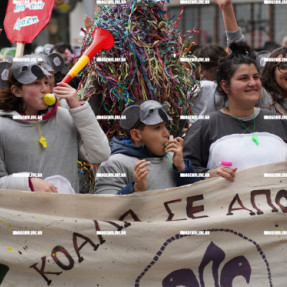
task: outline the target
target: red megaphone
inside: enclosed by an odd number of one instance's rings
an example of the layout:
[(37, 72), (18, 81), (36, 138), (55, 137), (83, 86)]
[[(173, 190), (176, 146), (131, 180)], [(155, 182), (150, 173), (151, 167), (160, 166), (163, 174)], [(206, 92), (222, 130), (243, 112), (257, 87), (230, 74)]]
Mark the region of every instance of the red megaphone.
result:
[(114, 39), (111, 33), (108, 31), (104, 29), (100, 28), (96, 28), (93, 33), (92, 36), (94, 40), (93, 41), (89, 47), (67, 74), (62, 81), (62, 82), (67, 83), (75, 77), (89, 62), (100, 50), (105, 49), (109, 49), (113, 47), (114, 45)]

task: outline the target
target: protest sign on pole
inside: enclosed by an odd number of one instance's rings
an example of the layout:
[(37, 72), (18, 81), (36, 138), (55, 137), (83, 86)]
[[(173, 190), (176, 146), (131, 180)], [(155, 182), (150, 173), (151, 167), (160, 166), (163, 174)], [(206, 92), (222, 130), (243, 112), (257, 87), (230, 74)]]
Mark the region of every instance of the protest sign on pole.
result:
[(286, 162), (240, 171), (232, 183), (222, 178), (212, 178), (192, 185), (169, 189), (138, 193), (126, 196), (110, 195), (72, 195), (24, 192), (8, 190), (0, 190), (0, 232), (1, 236), (0, 255), (0, 286), (84, 286), (125, 287), (133, 286), (144, 287), (207, 286), (234, 287), (265, 286), (281, 287), (286, 286), (287, 248), (287, 236), (286, 215), (287, 211)]
[(19, 57), (23, 55), (24, 47), (25, 43), (31, 43), (37, 36), (46, 26), (49, 23), (54, 5), (55, 0), (9, 0), (4, 21), (4, 28), (8, 37), (9, 41), (13, 43), (17, 43), (16, 57)]

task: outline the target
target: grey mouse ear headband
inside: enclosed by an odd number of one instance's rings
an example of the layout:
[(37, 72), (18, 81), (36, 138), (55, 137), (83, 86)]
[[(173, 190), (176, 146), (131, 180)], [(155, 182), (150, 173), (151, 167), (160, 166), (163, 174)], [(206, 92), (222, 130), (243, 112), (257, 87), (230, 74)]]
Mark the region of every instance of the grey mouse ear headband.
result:
[(156, 101), (152, 100), (147, 100), (149, 101), (145, 101), (139, 105), (133, 105), (125, 109), (122, 114), (125, 118), (120, 120), (120, 126), (124, 129), (129, 130), (133, 128), (138, 121), (146, 125), (154, 125), (158, 124), (162, 122), (168, 122), (173, 119), (168, 115), (167, 110), (168, 112), (169, 105), (167, 104), (162, 105), (162, 104)]
[(53, 53), (48, 55), (44, 54), (38, 54), (26, 55), (22, 58), (27, 58), (35, 62), (40, 66), (49, 72), (59, 72), (64, 66), (64, 60), (62, 56), (58, 53)]
[(49, 65), (50, 65), (54, 72), (59, 72), (64, 66), (65, 65), (63, 57), (59, 54), (57, 53), (53, 53), (49, 55), (48, 55), (46, 59)]
[(18, 82), (25, 85), (30, 84), (36, 81), (36, 80), (44, 78), (46, 76), (48, 77), (52, 75), (46, 70), (46, 68), (41, 65), (41, 63), (35, 61), (31, 61), (31, 60), (24, 57), (22, 58), (17, 59), (17, 61), (12, 64), (11, 68), (13, 75)]
[(0, 61), (0, 88), (7, 88), (8, 86), (8, 81), (10, 72), (10, 68), (12, 64), (10, 62), (6, 61), (2, 61), (1, 63)]
[(270, 58), (271, 53), (268, 51), (263, 51), (256, 53), (256, 57), (255, 61), (257, 65), (258, 68), (259, 66), (259, 70), (262, 71), (266, 63), (268, 58)]
[(13, 75), (18, 82), (22, 84), (30, 84), (37, 80), (37, 79), (41, 79), (46, 76), (51, 76), (51, 75), (43, 64), (42, 66), (42, 61), (34, 61), (29, 58), (24, 56), (25, 57), (19, 58), (12, 63), (5, 61), (0, 62), (0, 88), (8, 88), (8, 83), (10, 72), (11, 71)]
[[(280, 53), (281, 51), (279, 50), (282, 50), (282, 53), (286, 55), (287, 53), (287, 48), (285, 47), (280, 47), (272, 51), (265, 51), (257, 52), (256, 57), (256, 63), (260, 69), (261, 72), (268, 61), (269, 63), (268, 59), (274, 57), (272, 56), (277, 50), (277, 52), (280, 51), (279, 54), (278, 55), (282, 54), (281, 53)], [(276, 58), (275, 61), (276, 63)]]

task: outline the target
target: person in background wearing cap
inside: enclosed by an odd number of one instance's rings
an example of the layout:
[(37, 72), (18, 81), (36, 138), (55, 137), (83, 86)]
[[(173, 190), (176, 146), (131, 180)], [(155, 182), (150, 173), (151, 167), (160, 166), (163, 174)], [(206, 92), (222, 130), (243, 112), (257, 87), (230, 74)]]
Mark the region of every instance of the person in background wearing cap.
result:
[[(108, 194), (130, 194), (134, 192), (139, 192), (160, 189), (162, 189), (194, 183), (200, 179), (193, 177), (181, 177), (180, 174), (185, 173), (191, 174), (195, 172), (192, 165), (189, 160), (184, 160), (182, 152), (183, 139), (179, 137), (171, 140), (167, 125), (171, 119), (167, 112), (168, 108), (167, 104), (163, 105), (156, 101), (148, 100), (141, 103), (132, 104), (123, 111), (122, 116), (126, 117), (121, 119), (121, 127), (129, 132), (130, 138), (113, 138), (111, 145), (112, 154), (108, 161), (101, 164), (97, 171), (95, 189), (95, 193)], [(111, 174), (115, 177), (108, 177), (100, 176), (103, 174)]]
[(98, 123), (88, 103), (81, 104), (74, 89), (67, 84), (61, 82), (54, 90), (55, 96), (66, 99), (69, 106), (69, 110), (60, 107), (56, 104), (49, 108), (42, 99), (50, 91), (49, 82), (50, 75), (43, 64), (27, 58), (19, 58), (12, 63), (6, 62), (0, 62), (0, 167), (0, 189), (12, 189), (29, 191), (60, 192), (55, 185), (44, 180), (48, 177), (59, 175), (69, 182), (76, 193), (78, 190), (78, 177), (77, 162), (78, 158), (94, 163), (100, 163), (108, 159), (110, 152), (107, 138)]

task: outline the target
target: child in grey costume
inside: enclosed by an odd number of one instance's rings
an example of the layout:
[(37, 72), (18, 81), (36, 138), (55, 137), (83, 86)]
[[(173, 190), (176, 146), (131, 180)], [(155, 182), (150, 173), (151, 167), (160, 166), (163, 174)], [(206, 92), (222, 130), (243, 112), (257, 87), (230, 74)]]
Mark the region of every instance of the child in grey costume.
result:
[(50, 74), (42, 63), (27, 58), (23, 58), (14, 63), (0, 62), (0, 189), (12, 189), (28, 191), (59, 192), (55, 186), (44, 179), (56, 175), (64, 177), (71, 185), (75, 192), (79, 192), (77, 161), (81, 159), (94, 163), (99, 163), (108, 159), (110, 152), (108, 141), (88, 103), (81, 104), (78, 99), (76, 91), (67, 84), (59, 83), (54, 92), (57, 97), (66, 100), (69, 106), (69, 110), (60, 107), (56, 104), (48, 108), (43, 99), (45, 94), (50, 92), (49, 81)]
[(127, 118), (121, 120), (121, 127), (126, 130), (129, 130), (130, 138), (114, 138), (110, 144), (112, 154), (108, 161), (101, 164), (97, 172), (95, 188), (95, 193), (108, 194), (129, 194), (135, 192), (163, 189), (193, 183), (199, 180), (199, 178), (180, 176), (186, 174), (193, 174), (194, 170), (190, 161), (182, 159), (182, 151), (183, 139), (179, 138), (169, 140), (169, 132), (166, 125), (171, 119), (167, 113), (168, 105), (162, 105), (158, 102), (151, 100), (138, 104), (132, 105), (125, 109), (122, 115)]

